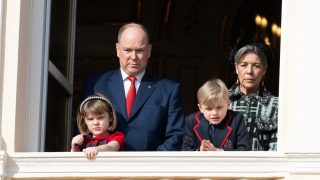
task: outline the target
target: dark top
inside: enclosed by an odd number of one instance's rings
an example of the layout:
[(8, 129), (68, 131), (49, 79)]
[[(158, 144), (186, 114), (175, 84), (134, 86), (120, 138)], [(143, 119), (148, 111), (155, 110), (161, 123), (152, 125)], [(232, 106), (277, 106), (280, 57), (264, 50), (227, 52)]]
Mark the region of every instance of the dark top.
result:
[(277, 149), (278, 110), (278, 103), (279, 99), (271, 94), (271, 93), (264, 88), (260, 88), (260, 90), (255, 92), (248, 96), (247, 96), (241, 92), (239, 86), (235, 85), (229, 90), (229, 93), (231, 102), (230, 109), (240, 112), (244, 115), (244, 120), (248, 130), (251, 147), (252, 151), (276, 151)]
[(182, 151), (192, 151), (199, 150), (202, 140), (205, 139), (210, 140), (213, 145), (217, 148), (221, 148), (225, 151), (246, 151), (250, 150), (248, 133), (244, 122), (244, 118), (242, 114), (234, 111), (228, 110), (226, 117), (217, 125), (215, 127), (213, 141), (210, 135), (209, 127), (210, 129), (209, 121), (205, 118), (203, 114), (199, 112), (190, 114), (185, 121), (185, 133), (183, 139)]

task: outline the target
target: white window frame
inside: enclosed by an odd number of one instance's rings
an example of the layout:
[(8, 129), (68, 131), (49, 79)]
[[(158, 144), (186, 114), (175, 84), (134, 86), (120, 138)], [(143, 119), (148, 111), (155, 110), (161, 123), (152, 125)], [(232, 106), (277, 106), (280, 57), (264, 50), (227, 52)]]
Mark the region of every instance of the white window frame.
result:
[[(37, 128), (40, 131), (28, 131), (28, 136), (26, 151), (38, 151), (43, 152), (45, 145), (46, 114), (46, 108), (48, 85), (48, 78), (49, 72), (54, 77), (69, 94), (73, 94), (73, 66), (70, 68), (71, 73), (69, 81), (49, 59), (50, 24), (51, 6), (51, 0), (44, 1), (42, 0), (35, 0), (32, 4), (32, 15), (31, 19), (33, 19), (31, 39), (32, 43), (30, 63), (30, 80), (29, 103), (33, 105), (28, 107), (28, 120), (30, 120), (28, 124), (28, 129), (32, 128), (33, 129)], [(73, 64), (74, 54), (74, 46), (71, 46), (70, 51), (70, 58)], [(72, 106), (72, 98), (68, 98), (68, 108), (71, 112)], [(74, 42), (75, 37), (75, 33), (72, 33), (73, 35), (69, 41)], [(75, 23), (71, 27), (72, 31), (75, 31)], [(76, 13), (72, 13), (72, 18), (74, 21)], [(73, 9), (76, 9), (76, 3), (73, 3)], [(71, 120), (71, 113), (68, 116)], [(38, 50), (42, 48), (42, 52)], [(38, 137), (35, 141), (34, 137)], [(67, 133), (71, 135), (71, 132)], [(30, 140), (29, 137), (33, 137)]]
[[(3, 37), (2, 33), (3, 25), (2, 26), (3, 20), (3, 0), (0, 0), (0, 93), (3, 88), (3, 78), (2, 78), (4, 73), (3, 70), (4, 72), (3, 60), (2, 56), (3, 52), (2, 47), (2, 35)], [(2, 103), (0, 103), (0, 117), (2, 117)], [(0, 140), (0, 151), (2, 148), (2, 137)], [(0, 95), (0, 102), (2, 102), (2, 95)], [(0, 125), (0, 134), (2, 134), (2, 129)]]

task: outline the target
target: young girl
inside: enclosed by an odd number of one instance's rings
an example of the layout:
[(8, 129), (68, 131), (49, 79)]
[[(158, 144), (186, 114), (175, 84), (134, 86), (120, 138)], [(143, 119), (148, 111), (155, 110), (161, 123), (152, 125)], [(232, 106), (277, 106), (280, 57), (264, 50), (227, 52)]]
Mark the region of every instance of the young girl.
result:
[(77, 120), (79, 130), (81, 134), (73, 137), (71, 144), (71, 152), (76, 152), (83, 151), (86, 155), (87, 159), (93, 159), (97, 155), (99, 151), (118, 151), (124, 149), (124, 134), (118, 131), (114, 132), (116, 128), (117, 124), (117, 120), (116, 113), (111, 102), (101, 94), (99, 94), (90, 96), (83, 101), (80, 106), (78, 111)]

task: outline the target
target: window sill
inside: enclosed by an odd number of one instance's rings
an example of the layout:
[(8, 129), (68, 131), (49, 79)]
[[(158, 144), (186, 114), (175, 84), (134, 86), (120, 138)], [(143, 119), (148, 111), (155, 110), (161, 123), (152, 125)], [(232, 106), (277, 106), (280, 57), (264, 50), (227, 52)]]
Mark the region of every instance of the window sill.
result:
[(21, 179), (27, 178), (62, 179), (80, 179), (93, 178), (97, 179), (146, 178), (165, 179), (206, 178), (204, 179), (217, 178), (274, 179), (281, 179), (291, 177), (303, 177), (310, 176), (320, 178), (320, 153), (295, 153), (285, 154), (277, 152), (176, 152), (100, 152), (95, 160), (87, 160), (82, 152), (77, 153), (65, 152), (33, 152), (7, 153), (2, 151), (0, 154), (0, 176), (8, 178)]

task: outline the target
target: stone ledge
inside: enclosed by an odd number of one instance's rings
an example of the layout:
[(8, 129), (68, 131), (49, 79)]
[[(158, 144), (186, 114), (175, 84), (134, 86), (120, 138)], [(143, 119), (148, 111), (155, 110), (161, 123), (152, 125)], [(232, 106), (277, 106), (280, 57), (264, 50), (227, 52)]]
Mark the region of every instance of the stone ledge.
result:
[(65, 152), (56, 152), (52, 153), (48, 152), (32, 152), (10, 153), (0, 152), (0, 158), (2, 165), (2, 177), (17, 179), (118, 179), (217, 179), (286, 179), (292, 176), (297, 176), (301, 178), (305, 176), (320, 177), (320, 153), (292, 153), (266, 152), (164, 152), (101, 152), (95, 160), (88, 161), (82, 152), (77, 153)]

